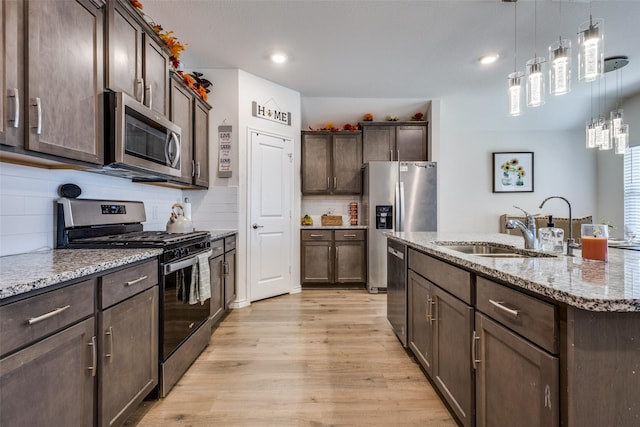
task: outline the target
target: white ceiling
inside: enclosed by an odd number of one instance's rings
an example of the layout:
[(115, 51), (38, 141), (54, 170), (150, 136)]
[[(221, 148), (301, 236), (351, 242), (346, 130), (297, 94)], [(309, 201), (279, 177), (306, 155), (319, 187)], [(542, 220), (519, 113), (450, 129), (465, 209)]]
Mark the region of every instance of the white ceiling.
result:
[[(622, 98), (640, 92), (640, 0), (563, 1), (553, 0), (521, 0), (514, 4), (493, 0), (142, 0), (146, 17), (160, 24), (189, 46), (180, 57), (187, 71), (215, 68), (237, 68), (300, 92), (302, 97), (399, 98), (440, 99), (468, 97), (481, 101), (482, 109), (495, 111), (490, 128), (580, 129), (592, 113), (603, 107), (605, 92), (609, 104), (615, 103), (617, 86), (622, 82)], [(547, 57), (547, 46), (561, 35), (572, 39), (574, 64), (577, 70), (577, 27), (588, 19), (590, 8), (594, 18), (604, 18), (605, 56), (628, 55), (629, 65), (594, 84), (578, 83), (574, 70), (573, 91), (561, 97), (548, 97), (545, 106), (529, 110), (520, 118), (506, 118), (506, 76), (514, 70), (514, 43), (517, 39), (517, 68), (524, 72), (524, 63), (536, 54)], [(269, 63), (268, 55), (276, 49), (289, 54), (290, 62), (280, 65)], [(479, 66), (478, 57), (493, 51), (500, 55), (498, 62), (490, 66)], [(517, 7), (517, 37), (514, 38), (514, 7)], [(537, 34), (534, 49), (534, 26)]]

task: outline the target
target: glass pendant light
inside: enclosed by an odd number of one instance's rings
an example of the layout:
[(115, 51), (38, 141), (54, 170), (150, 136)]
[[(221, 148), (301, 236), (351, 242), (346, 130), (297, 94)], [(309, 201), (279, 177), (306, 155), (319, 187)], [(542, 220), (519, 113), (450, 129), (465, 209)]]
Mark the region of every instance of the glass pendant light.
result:
[(600, 142), (598, 146), (599, 150), (611, 150), (613, 147), (611, 131), (611, 126), (609, 120), (602, 118), (601, 121)]
[(532, 107), (537, 107), (543, 105), (545, 102), (545, 66), (546, 60), (542, 57), (536, 57), (526, 62), (527, 79), (526, 82), (526, 92), (527, 106)]
[(596, 125), (595, 121), (592, 119), (586, 122), (586, 148), (590, 149), (595, 148), (597, 147), (596, 138)]
[(508, 112), (509, 116), (518, 116), (522, 114), (522, 93), (523, 95), (522, 86), (522, 79), (524, 75), (522, 72), (516, 71), (508, 75)]
[(523, 110), (522, 108), (523, 104), (522, 100), (523, 96), (522, 86), (524, 74), (517, 70), (517, 9), (516, 0), (514, 2), (514, 72), (508, 75), (508, 116), (518, 116), (522, 114)]
[(537, 0), (534, 3), (534, 58), (530, 59), (526, 64), (526, 94), (527, 106), (532, 107), (537, 107), (542, 106), (545, 102), (545, 73), (546, 75), (545, 68), (546, 61), (544, 57), (539, 57), (535, 54), (537, 34)]
[(549, 47), (549, 84), (550, 94), (555, 95), (562, 95), (571, 91), (571, 40), (567, 39), (562, 39), (560, 36), (559, 40), (553, 43)]
[(622, 124), (620, 128), (618, 136), (615, 139), (615, 154), (625, 154), (629, 148), (629, 124)]
[(578, 56), (579, 68), (578, 79), (581, 81), (592, 81), (603, 76), (604, 60), (604, 54), (603, 19), (594, 19), (590, 16), (589, 20), (579, 26), (578, 33), (578, 41), (579, 49)]
[(615, 139), (620, 132), (621, 127), (623, 123), (623, 110), (619, 108), (610, 112), (610, 119), (612, 131), (612, 135)]

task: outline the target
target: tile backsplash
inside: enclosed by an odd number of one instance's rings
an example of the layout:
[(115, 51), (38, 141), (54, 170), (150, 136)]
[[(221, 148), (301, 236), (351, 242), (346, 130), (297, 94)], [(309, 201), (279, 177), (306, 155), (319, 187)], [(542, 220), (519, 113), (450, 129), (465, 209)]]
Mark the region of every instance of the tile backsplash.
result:
[(67, 170), (51, 170), (4, 163), (0, 163), (0, 256), (10, 255), (54, 248), (54, 201), (59, 197), (58, 188), (65, 183), (74, 183), (82, 189), (81, 198), (92, 199), (140, 200), (144, 202), (147, 220), (143, 225), (145, 230), (164, 230), (170, 214), (170, 209), (173, 203), (184, 200), (185, 196), (190, 197), (192, 204), (192, 214), (195, 228), (204, 230), (217, 229), (237, 229), (238, 195), (237, 187), (214, 187), (206, 191), (186, 191), (158, 186), (134, 183), (126, 179), (81, 171)]
[(307, 214), (311, 216), (315, 225), (320, 225), (320, 216), (324, 214), (339, 215), (343, 215), (343, 224), (349, 224), (349, 204), (353, 202), (358, 203), (358, 224), (362, 224), (362, 214), (360, 196), (303, 196), (301, 203), (301, 216)]

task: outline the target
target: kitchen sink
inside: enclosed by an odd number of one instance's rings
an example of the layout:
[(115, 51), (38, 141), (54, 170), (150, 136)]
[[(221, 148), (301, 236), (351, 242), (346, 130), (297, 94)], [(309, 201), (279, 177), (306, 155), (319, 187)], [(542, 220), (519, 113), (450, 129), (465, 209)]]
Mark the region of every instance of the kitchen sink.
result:
[(483, 257), (494, 258), (519, 258), (542, 257), (553, 257), (553, 255), (540, 252), (519, 249), (514, 247), (502, 246), (496, 245), (489, 243), (472, 243), (466, 244), (454, 243), (450, 244), (446, 242), (436, 242), (436, 244), (462, 253)]

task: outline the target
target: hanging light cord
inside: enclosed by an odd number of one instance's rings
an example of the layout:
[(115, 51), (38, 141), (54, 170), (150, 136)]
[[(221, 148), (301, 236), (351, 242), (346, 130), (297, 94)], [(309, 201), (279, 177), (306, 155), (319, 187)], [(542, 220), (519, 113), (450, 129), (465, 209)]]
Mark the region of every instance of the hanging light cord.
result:
[(514, 2), (514, 72), (518, 71), (517, 70), (517, 2)]
[(537, 58), (537, 9), (537, 0), (535, 0), (534, 3), (534, 58)]

